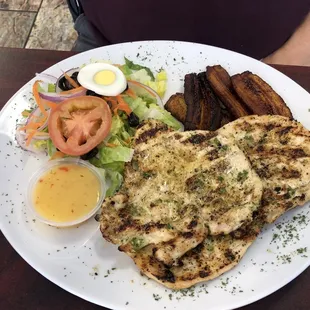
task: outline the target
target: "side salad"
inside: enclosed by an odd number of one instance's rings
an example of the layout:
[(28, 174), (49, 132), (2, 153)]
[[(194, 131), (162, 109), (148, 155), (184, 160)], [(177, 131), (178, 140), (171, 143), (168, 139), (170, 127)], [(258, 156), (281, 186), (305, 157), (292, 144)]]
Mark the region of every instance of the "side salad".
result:
[[(32, 88), (35, 104), (22, 112), (23, 120), (17, 127), (16, 134), (16, 140), (23, 149), (36, 153), (45, 153), (52, 159), (71, 156), (78, 157), (89, 162), (99, 168), (109, 187), (107, 196), (113, 195), (119, 188), (122, 183), (125, 163), (131, 161), (133, 154), (132, 139), (139, 124), (146, 119), (158, 119), (176, 130), (182, 130), (182, 124), (163, 108), (161, 99), (164, 95), (167, 87), (167, 75), (164, 70), (154, 73), (148, 68), (135, 63), (126, 58), (124, 65), (105, 65), (100, 62), (94, 66), (95, 72), (90, 80), (84, 72), (89, 72), (87, 65), (72, 69), (57, 77), (45, 74), (37, 74), (39, 80), (35, 81)], [(104, 95), (109, 90), (126, 89), (112, 96)], [(122, 75), (125, 77), (126, 85), (120, 89)], [(91, 87), (85, 89), (84, 79)], [(108, 70), (110, 75), (104, 75)], [(98, 71), (102, 75), (97, 77)], [(107, 76), (109, 80), (107, 85)]]

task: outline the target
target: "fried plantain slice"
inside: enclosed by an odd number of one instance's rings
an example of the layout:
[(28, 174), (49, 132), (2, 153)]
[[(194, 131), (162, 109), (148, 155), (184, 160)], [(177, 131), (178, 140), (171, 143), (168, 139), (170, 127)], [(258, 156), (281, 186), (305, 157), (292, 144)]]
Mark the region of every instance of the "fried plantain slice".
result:
[(229, 76), (225, 69), (220, 66), (207, 66), (207, 78), (213, 90), (218, 97), (226, 107), (232, 115), (236, 118), (242, 117), (250, 114), (230, 88), (231, 87), (229, 82), (230, 78), (228, 80), (227, 75)]
[(249, 71), (242, 72), (244, 73), (234, 75), (231, 79), (232, 79), (232, 83), (235, 90), (238, 95), (242, 100), (247, 107), (255, 114), (260, 115), (280, 115), (288, 117), (292, 119), (293, 118), (292, 114), (290, 110), (287, 106), (284, 101), (272, 88), (272, 87), (257, 75)]
[(197, 129), (204, 130), (208, 130), (212, 131), (216, 130), (220, 127), (221, 123), (221, 110), (220, 103), (214, 93), (208, 81), (206, 76), (206, 72), (202, 72), (198, 74), (199, 84), (202, 96), (201, 104), (201, 108), (200, 123)]
[(232, 82), (230, 76), (226, 70), (220, 65), (216, 65), (212, 67), (216, 72), (219, 78), (229, 90), (233, 91), (233, 87)]
[(173, 95), (169, 98), (169, 99), (165, 105), (165, 109), (171, 113), (172, 115), (173, 116), (182, 123), (184, 124), (185, 120), (186, 120), (187, 106), (185, 102), (184, 96), (185, 95), (181, 93), (177, 93)]
[(201, 105), (200, 101), (202, 100), (202, 96), (197, 75), (198, 74), (193, 73), (185, 75), (184, 89), (184, 96), (187, 108), (186, 118), (184, 124), (184, 130), (193, 130), (197, 129), (200, 123), (201, 115)]

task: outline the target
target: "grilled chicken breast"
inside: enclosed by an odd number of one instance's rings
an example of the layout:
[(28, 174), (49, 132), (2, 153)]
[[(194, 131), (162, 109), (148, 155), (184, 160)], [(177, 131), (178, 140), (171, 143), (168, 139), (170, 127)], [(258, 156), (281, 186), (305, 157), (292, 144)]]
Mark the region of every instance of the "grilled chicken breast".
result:
[(248, 116), (237, 120), (226, 125), (218, 131), (221, 134), (234, 137), (238, 145), (243, 151), (250, 161), (253, 168), (262, 180), (264, 188), (262, 202), (263, 212), (265, 216), (265, 221), (269, 223), (273, 222), (281, 215), (288, 210), (301, 205), (310, 200), (310, 132), (299, 123), (286, 117), (275, 115), (265, 115), (263, 116)]
[(135, 253), (129, 253), (137, 266), (144, 274), (171, 289), (182, 289), (187, 288), (201, 282), (209, 281), (228, 271), (238, 264), (246, 252), (249, 247), (255, 240), (262, 226), (262, 222), (257, 217), (252, 223), (246, 224), (235, 232), (228, 235), (216, 236), (209, 236), (205, 238), (203, 242), (180, 258), (177, 266), (170, 267), (157, 260), (152, 253), (156, 250), (156, 245), (150, 245)]
[(153, 120), (138, 129), (135, 139), (135, 150), (132, 162), (126, 166), (123, 186), (116, 196), (106, 200), (102, 209), (101, 230), (104, 237), (108, 240), (119, 245), (121, 250), (128, 252), (135, 252), (149, 244), (157, 245), (154, 255), (160, 261), (170, 266), (175, 264), (180, 257), (203, 241), (208, 234), (214, 235), (227, 234), (237, 229), (245, 222), (251, 221), (253, 212), (259, 207), (262, 193), (262, 184), (258, 176), (251, 168), (248, 160), (234, 142), (233, 137), (228, 137), (212, 132), (203, 131), (181, 132), (171, 132), (167, 127)]
[(124, 185), (119, 193), (106, 201), (103, 205), (101, 220), (101, 232), (106, 239), (120, 246), (120, 250), (126, 251), (138, 267), (144, 274), (169, 288), (176, 289), (186, 288), (200, 282), (214, 279), (235, 266), (242, 258), (248, 248), (254, 241), (264, 224), (272, 222), (288, 210), (310, 200), (310, 132), (297, 122), (281, 116), (249, 116), (238, 119), (215, 132), (194, 131), (182, 133), (170, 131), (167, 126), (155, 121), (147, 123), (137, 130), (135, 153), (133, 160), (126, 169)]

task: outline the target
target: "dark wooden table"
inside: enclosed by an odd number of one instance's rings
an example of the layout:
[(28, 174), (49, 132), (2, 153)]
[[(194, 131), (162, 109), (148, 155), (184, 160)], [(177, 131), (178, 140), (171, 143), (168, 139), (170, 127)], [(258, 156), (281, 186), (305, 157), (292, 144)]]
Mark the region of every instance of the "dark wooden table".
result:
[[(21, 309), (34, 310), (55, 309), (59, 310), (64, 309), (98, 309), (101, 308), (70, 294), (43, 277), (25, 262), (14, 250), (1, 233), (0, 238), (0, 309), (5, 310), (14, 310)], [(0, 48), (0, 108), (2, 108), (9, 98), (21, 87), (34, 76), (35, 72), (40, 72), (63, 59), (75, 54), (72, 52), (64, 52)], [(310, 309), (310, 267), (296, 279), (275, 293), (251, 305), (247, 306), (241, 309), (248, 310), (299, 310), (303, 310)], [(275, 67), (290, 77), (310, 92), (310, 67), (282, 66)]]

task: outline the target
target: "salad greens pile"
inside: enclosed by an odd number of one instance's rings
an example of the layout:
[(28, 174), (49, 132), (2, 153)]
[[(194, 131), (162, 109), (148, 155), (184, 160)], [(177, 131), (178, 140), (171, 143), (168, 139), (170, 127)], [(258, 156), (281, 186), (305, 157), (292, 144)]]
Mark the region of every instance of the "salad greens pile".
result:
[[(125, 112), (119, 111), (112, 117), (112, 123), (109, 135), (101, 144), (97, 146), (98, 152), (95, 157), (89, 159), (89, 162), (99, 169), (106, 180), (109, 187), (106, 195), (111, 196), (118, 190), (122, 183), (125, 163), (131, 161), (134, 151), (132, 147), (132, 139), (135, 133), (136, 129), (130, 126), (128, 121), (128, 117)], [(182, 129), (182, 124), (178, 121), (167, 111), (158, 105), (156, 97), (152, 96), (148, 91), (136, 93), (136, 97), (124, 95), (123, 99), (139, 119), (140, 124), (143, 120), (150, 119), (156, 119), (165, 123), (176, 130)], [(125, 64), (119, 67), (128, 80), (139, 82), (150, 87), (154, 90), (162, 97), (166, 91), (167, 85), (167, 75), (165, 71), (161, 69), (155, 76), (149, 68), (136, 64), (125, 57)], [(37, 140), (33, 142), (33, 147), (39, 150), (45, 149), (51, 158), (57, 151), (51, 139), (45, 140)], [(44, 85), (40, 85), (42, 91), (50, 93), (55, 93), (56, 89), (54, 84), (49, 83)]]
[(125, 57), (125, 64), (120, 67), (127, 79), (127, 80), (131, 80), (136, 81), (151, 87), (154, 91), (158, 93), (160, 97), (163, 97), (167, 88), (167, 75), (165, 70), (160, 70), (155, 76), (153, 73), (148, 67), (142, 66), (134, 63)]

